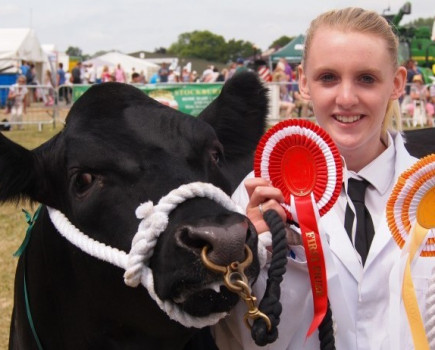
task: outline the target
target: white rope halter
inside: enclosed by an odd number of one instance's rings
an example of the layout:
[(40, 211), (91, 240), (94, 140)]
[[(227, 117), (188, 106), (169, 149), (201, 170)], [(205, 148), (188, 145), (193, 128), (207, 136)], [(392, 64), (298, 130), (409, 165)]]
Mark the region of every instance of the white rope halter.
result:
[(53, 224), (62, 236), (74, 245), (93, 257), (108, 262), (125, 270), (124, 281), (128, 286), (136, 287), (141, 283), (163, 311), (172, 319), (187, 327), (200, 328), (215, 324), (228, 313), (223, 312), (212, 314), (206, 317), (195, 317), (182, 311), (178, 305), (169, 301), (163, 301), (157, 295), (154, 289), (154, 283), (152, 271), (148, 265), (159, 236), (167, 227), (169, 213), (182, 202), (195, 197), (203, 197), (213, 200), (229, 210), (243, 214), (243, 210), (220, 189), (208, 183), (196, 182), (183, 185), (161, 198), (156, 206), (151, 201), (141, 204), (136, 210), (137, 219), (142, 219), (139, 225), (138, 230), (133, 239), (131, 249), (128, 253), (104, 244), (89, 237), (80, 231), (58, 210), (48, 207), (49, 216)]

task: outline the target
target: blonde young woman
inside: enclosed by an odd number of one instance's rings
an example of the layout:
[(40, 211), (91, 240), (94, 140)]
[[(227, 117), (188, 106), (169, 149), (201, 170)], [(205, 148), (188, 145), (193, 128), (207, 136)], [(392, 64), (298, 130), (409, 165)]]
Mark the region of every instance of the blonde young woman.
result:
[[(414, 349), (406, 315), (401, 309), (400, 318), (390, 306), (392, 293), (401, 293), (389, 287), (390, 274), (401, 253), (388, 228), (385, 213), (386, 203), (399, 175), (416, 161), (405, 149), (402, 135), (393, 129), (393, 116), (397, 125), (401, 125), (398, 101), (406, 82), (406, 69), (397, 63), (397, 39), (385, 19), (373, 12), (357, 8), (347, 8), (324, 13), (312, 22), (307, 32), (303, 62), (299, 70), (301, 96), (311, 101), (318, 124), (327, 131), (337, 145), (344, 163), (344, 180), (339, 199), (331, 210), (321, 218), (319, 224), (325, 233), (328, 243), (322, 249), (332, 262), (327, 268), (328, 292), (334, 323), (336, 349), (360, 350), (392, 349), (395, 344), (400, 344), (399, 349)], [(279, 328), (279, 338), (272, 344), (261, 349), (320, 349), (317, 331), (305, 338), (313, 317), (313, 300), (303, 245), (290, 245), (291, 251), (281, 288), (281, 300), (283, 307)], [(285, 221), (286, 216), (279, 203), (285, 201), (281, 192), (266, 181), (251, 174), (234, 193), (233, 198), (246, 209), (260, 236), (268, 230), (260, 211), (260, 203), (263, 211), (274, 208)], [(349, 235), (344, 228), (346, 206), (348, 202), (347, 190), (350, 178), (365, 179), (369, 184), (365, 193), (365, 202), (371, 215), (375, 236), (368, 243), (368, 254), (363, 256), (355, 249), (355, 226)], [(247, 307), (241, 303), (233, 313), (214, 328), (215, 339), (220, 349), (258, 349), (242, 321)], [(420, 309), (424, 312), (425, 306), (424, 297), (431, 271), (435, 264), (433, 258), (417, 259), (413, 271), (419, 272), (414, 281)], [(266, 287), (267, 272), (265, 267), (253, 288), (255, 294), (260, 300)]]

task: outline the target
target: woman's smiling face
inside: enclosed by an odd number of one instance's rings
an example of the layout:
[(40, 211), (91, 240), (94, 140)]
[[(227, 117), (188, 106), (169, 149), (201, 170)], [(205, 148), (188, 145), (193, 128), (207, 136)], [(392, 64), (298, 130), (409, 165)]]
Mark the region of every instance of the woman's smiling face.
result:
[(322, 27), (314, 34), (303, 68), (300, 68), (300, 88), (304, 97), (312, 101), (315, 115), (320, 126), (328, 132), (345, 158), (347, 163), (357, 171), (380, 154), (385, 148), (381, 140), (382, 125), (389, 101), (399, 97), (403, 89), (403, 81), (406, 77), (406, 70), (395, 67), (386, 46), (386, 42), (380, 37), (373, 34), (350, 31), (345, 32), (337, 29)]

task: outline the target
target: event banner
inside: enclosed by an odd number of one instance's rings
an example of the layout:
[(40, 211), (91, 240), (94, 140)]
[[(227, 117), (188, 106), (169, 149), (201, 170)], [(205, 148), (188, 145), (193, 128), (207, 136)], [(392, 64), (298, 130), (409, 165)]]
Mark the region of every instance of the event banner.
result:
[[(222, 88), (223, 84), (221, 83), (211, 84), (194, 83), (192, 84), (160, 84), (136, 85), (136, 87), (151, 97), (164, 104), (179, 110), (190, 115), (196, 116), (218, 96)], [(73, 101), (75, 102), (91, 85), (73, 85)]]

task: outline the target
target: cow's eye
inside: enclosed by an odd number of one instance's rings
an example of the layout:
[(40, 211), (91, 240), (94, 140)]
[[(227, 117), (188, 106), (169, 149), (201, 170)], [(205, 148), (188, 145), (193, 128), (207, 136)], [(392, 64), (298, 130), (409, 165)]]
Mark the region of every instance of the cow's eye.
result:
[(215, 151), (211, 151), (211, 157), (214, 163), (217, 165), (220, 163), (221, 158), (221, 154), (219, 150), (213, 150)]
[(76, 190), (78, 193), (82, 193), (86, 191), (91, 186), (95, 179), (95, 178), (92, 174), (88, 173), (79, 173), (76, 175), (75, 182), (75, 186)]

